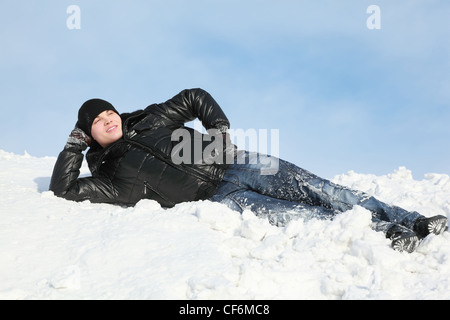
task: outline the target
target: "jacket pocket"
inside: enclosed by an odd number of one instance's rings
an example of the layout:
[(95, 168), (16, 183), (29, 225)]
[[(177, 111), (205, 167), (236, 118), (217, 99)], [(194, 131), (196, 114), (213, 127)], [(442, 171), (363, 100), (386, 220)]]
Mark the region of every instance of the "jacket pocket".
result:
[(168, 199), (168, 197), (166, 196), (161, 192), (152, 186), (146, 181), (144, 181), (144, 195), (148, 196), (149, 192), (154, 193), (152, 194), (157, 196), (155, 197), (149, 197), (154, 200), (155, 200), (160, 203), (163, 207), (171, 207), (175, 206), (176, 203)]

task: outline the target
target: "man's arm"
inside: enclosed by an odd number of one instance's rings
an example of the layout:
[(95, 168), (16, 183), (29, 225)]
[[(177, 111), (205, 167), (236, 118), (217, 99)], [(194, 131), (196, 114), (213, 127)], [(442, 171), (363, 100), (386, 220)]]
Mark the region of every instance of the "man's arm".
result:
[(91, 202), (112, 203), (117, 202), (117, 194), (110, 180), (105, 177), (96, 177), (78, 178), (83, 159), (82, 151), (85, 150), (90, 142), (90, 137), (80, 130), (76, 128), (72, 132), (64, 149), (59, 155), (54, 167), (49, 189), (54, 192), (56, 196), (64, 198), (68, 200), (79, 201), (90, 200)]
[(229, 120), (219, 105), (208, 92), (202, 89), (186, 89), (164, 103), (150, 106), (145, 110), (148, 112), (161, 114), (182, 125), (197, 118), (202, 122), (203, 126), (207, 129), (218, 129), (224, 133), (230, 126)]

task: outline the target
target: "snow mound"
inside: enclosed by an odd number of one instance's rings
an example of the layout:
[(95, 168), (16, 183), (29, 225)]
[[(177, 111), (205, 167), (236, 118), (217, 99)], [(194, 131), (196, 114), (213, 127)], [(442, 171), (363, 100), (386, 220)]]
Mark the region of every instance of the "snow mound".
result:
[[(77, 203), (57, 198), (47, 189), (56, 157), (35, 158), (29, 155), (16, 155), (0, 150), (0, 253), (0, 299), (450, 299), (450, 233), (427, 237), (415, 253), (410, 254), (393, 251), (384, 235), (370, 229), (370, 212), (360, 207), (356, 207), (331, 221), (294, 221), (284, 228), (275, 227), (247, 210), (241, 215), (220, 204), (204, 201), (179, 204), (171, 209), (164, 209), (156, 202), (147, 200), (139, 202), (133, 209), (103, 204)], [(367, 192), (384, 201), (418, 211), (427, 216), (439, 214), (450, 216), (450, 176), (443, 174), (429, 174), (421, 181), (414, 180), (410, 171), (402, 167), (387, 176), (364, 175), (352, 172), (334, 177), (334, 182)], [(81, 172), (88, 175), (88, 168), (84, 165)]]

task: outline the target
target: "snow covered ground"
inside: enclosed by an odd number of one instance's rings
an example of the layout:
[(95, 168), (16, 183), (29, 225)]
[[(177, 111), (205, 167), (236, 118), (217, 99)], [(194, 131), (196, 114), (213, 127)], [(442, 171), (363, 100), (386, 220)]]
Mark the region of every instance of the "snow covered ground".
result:
[[(181, 204), (166, 211), (153, 201), (142, 201), (133, 208), (123, 208), (112, 205), (70, 202), (56, 197), (47, 190), (54, 163), (55, 157), (36, 158), (29, 155), (16, 155), (0, 150), (0, 299), (450, 299), (450, 234), (428, 236), (414, 254), (394, 252), (385, 236), (370, 229), (370, 213), (359, 206), (341, 215), (332, 221), (296, 221), (284, 228), (278, 228), (246, 211), (242, 216), (222, 205), (206, 201)], [(402, 167), (387, 176), (364, 175), (351, 172), (336, 177), (332, 181), (368, 192), (387, 202), (420, 212), (427, 216), (439, 214), (450, 216), (450, 176), (443, 174), (428, 174), (421, 180), (414, 180), (410, 171)], [(88, 169), (84, 165), (82, 173), (88, 175)]]

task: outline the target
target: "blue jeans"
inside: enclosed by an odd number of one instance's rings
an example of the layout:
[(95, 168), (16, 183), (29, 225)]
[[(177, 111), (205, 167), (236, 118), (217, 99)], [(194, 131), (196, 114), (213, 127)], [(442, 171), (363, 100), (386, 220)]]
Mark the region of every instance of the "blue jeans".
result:
[[(239, 151), (235, 163), (230, 165), (217, 192), (210, 200), (225, 204), (232, 209), (241, 212), (246, 209), (253, 211), (259, 217), (267, 218), (274, 225), (283, 226), (293, 219), (300, 218), (307, 220), (312, 218), (325, 219), (331, 219), (336, 215), (350, 209), (356, 205), (362, 206), (372, 212), (373, 229), (386, 232), (389, 228), (396, 224), (412, 229), (417, 218), (422, 217), (419, 213), (405, 210), (399, 207), (388, 205), (363, 192), (352, 190), (346, 187), (335, 184), (330, 181), (321, 178), (289, 162), (279, 159), (245, 151)], [(267, 163), (268, 158), (272, 161)]]

